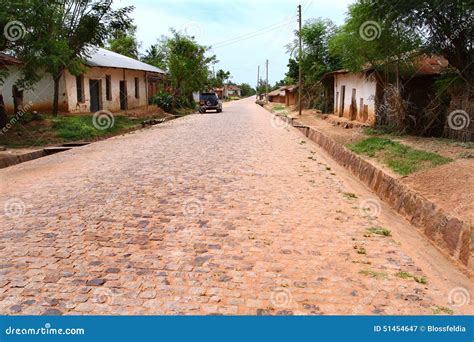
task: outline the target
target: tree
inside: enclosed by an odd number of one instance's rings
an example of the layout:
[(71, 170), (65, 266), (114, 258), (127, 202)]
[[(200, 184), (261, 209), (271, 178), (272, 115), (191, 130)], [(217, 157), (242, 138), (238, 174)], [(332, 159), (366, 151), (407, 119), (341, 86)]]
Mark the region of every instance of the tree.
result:
[(245, 83), (243, 83), (239, 85), (239, 87), (241, 90), (241, 95), (242, 97), (246, 97), (250, 96), (255, 95), (256, 92), (254, 88), (252, 88), (249, 84)]
[(297, 59), (290, 58), (287, 65), (288, 69), (288, 71), (285, 75), (285, 79), (287, 83), (288, 84), (292, 84), (298, 81), (299, 75), (299, 65)]
[(271, 90), (271, 86), (269, 83), (268, 86), (267, 88), (267, 83), (265, 80), (261, 78), (258, 83), (257, 89), (257, 93), (260, 94), (265, 94), (268, 87), (269, 92)]
[[(327, 72), (338, 68), (340, 64), (337, 56), (329, 54), (329, 41), (336, 32), (336, 26), (330, 19), (311, 19), (304, 24), (301, 31), (301, 36), (303, 44), (302, 68), (304, 76), (305, 82), (313, 83), (316, 82)], [(291, 77), (298, 80), (297, 71), (298, 65), (296, 59), (290, 59), (288, 66), (292, 68), (289, 72), (291, 72)], [(296, 54), (298, 50), (298, 37), (295, 41), (287, 46), (292, 55)], [(296, 37), (300, 34), (296, 31)]]
[(204, 89), (210, 85), (210, 66), (217, 62), (215, 55), (207, 56), (208, 48), (197, 43), (194, 38), (183, 34), (171, 28), (171, 36), (162, 40), (159, 47), (165, 54), (165, 65), (168, 72), (168, 79), (170, 80), (173, 91), (173, 108), (176, 108), (176, 101), (179, 97), (184, 96), (191, 102), (193, 98), (191, 93)]
[(84, 58), (91, 52), (92, 46), (102, 46), (112, 32), (123, 29), (130, 26), (131, 20), (128, 15), (134, 7), (125, 7), (116, 10), (112, 9), (112, 1), (88, 0), (52, 0), (48, 1), (38, 0), (24, 0), (20, 2), (7, 2), (6, 11), (24, 25), (26, 34), (20, 39), (8, 42), (6, 46), (13, 51), (17, 58), (25, 62), (18, 85), (24, 89), (30, 87), (41, 78), (43, 72), (51, 73), (54, 83), (53, 108), (53, 115), (58, 115), (59, 95), (59, 82), (66, 69), (75, 76), (84, 71)]
[(144, 62), (162, 69), (166, 69), (166, 51), (163, 44), (158, 43), (152, 45), (146, 50), (145, 55), (140, 59)]
[(107, 40), (107, 48), (110, 50), (129, 57), (136, 59), (138, 59), (138, 50), (140, 45), (136, 38), (136, 34), (137, 26), (131, 24), (123, 29), (118, 29), (113, 32), (111, 37)]
[(414, 31), (421, 32), (421, 41), (424, 51), (441, 55), (446, 58), (451, 66), (455, 68), (459, 76), (463, 79), (472, 99), (474, 90), (474, 27), (473, 23), (474, 13), (474, 8), (472, 0), (441, 0), (419, 1), (400, 0), (396, 1), (382, 0), (372, 0), (368, 2), (375, 13), (393, 26), (405, 25)]
[(231, 75), (229, 71), (225, 71), (221, 69), (219, 70), (218, 70), (216, 74), (216, 78), (218, 85), (218, 87), (222, 87), (231, 77)]
[(416, 56), (412, 52), (417, 50), (420, 45), (420, 39), (418, 33), (403, 23), (399, 23), (395, 25), (390, 21), (386, 20), (375, 13), (373, 6), (367, 1), (359, 1), (349, 7), (348, 17), (345, 22), (330, 39), (329, 44), (330, 55), (339, 59), (343, 67), (352, 71), (360, 71), (370, 65), (371, 68), (393, 73), (397, 83), (401, 66), (407, 69), (412, 69), (412, 59)]

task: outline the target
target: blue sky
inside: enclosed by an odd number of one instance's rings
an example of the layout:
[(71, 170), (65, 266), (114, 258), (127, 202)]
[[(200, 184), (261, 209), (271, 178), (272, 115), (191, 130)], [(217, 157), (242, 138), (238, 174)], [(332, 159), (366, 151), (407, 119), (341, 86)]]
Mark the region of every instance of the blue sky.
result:
[(189, 0), (115, 0), (115, 7), (134, 5), (135, 9), (132, 15), (137, 26), (137, 38), (142, 44), (140, 49), (142, 53), (161, 36), (168, 34), (171, 27), (195, 36), (197, 41), (201, 44), (212, 47), (211, 53), (215, 53), (219, 61), (215, 67), (216, 71), (221, 68), (231, 72), (232, 81), (239, 83), (246, 82), (254, 86), (256, 82), (257, 66), (260, 65), (261, 75), (264, 75), (265, 60), (269, 59), (269, 80), (272, 84), (284, 77), (289, 56), (284, 46), (293, 40), (293, 32), (297, 27), (296, 15), (297, 5), (301, 3), (303, 10), (303, 20), (320, 17), (332, 19), (336, 24), (342, 24), (346, 15), (347, 7), (354, 0), (264, 0), (260, 1), (238, 0), (229, 1)]

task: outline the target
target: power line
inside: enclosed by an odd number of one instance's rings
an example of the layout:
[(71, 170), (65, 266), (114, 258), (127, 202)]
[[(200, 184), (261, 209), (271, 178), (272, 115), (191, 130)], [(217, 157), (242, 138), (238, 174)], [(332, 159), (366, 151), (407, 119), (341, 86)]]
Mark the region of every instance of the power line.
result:
[(242, 35), (238, 37), (237, 37), (212, 45), (211, 46), (212, 49), (220, 48), (224, 46), (230, 45), (238, 42), (258, 36), (267, 33), (271, 32), (275, 30), (280, 29), (284, 27), (292, 24), (292, 21), (287, 20), (289, 21), (282, 23), (281, 22), (278, 26), (274, 26), (269, 28), (263, 29)]

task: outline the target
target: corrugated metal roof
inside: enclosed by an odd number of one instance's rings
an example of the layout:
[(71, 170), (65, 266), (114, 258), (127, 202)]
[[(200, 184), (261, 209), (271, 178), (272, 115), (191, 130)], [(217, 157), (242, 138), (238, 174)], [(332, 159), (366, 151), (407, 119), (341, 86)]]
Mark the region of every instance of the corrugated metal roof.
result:
[(85, 59), (88, 66), (95, 67), (102, 67), (121, 68), (128, 69), (145, 71), (158, 73), (165, 74), (166, 72), (161, 69), (143, 62), (134, 59), (108, 50), (101, 48), (95, 47), (88, 50), (88, 55)]
[(10, 55), (0, 52), (0, 65), (7, 65), (22, 64), (21, 61)]

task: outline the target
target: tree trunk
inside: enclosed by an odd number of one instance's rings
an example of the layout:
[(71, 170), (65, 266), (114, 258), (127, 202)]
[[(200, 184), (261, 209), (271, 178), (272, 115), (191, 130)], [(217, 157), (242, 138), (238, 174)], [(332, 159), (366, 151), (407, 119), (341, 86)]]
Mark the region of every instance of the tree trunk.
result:
[(4, 103), (3, 96), (4, 95), (0, 94), (0, 129), (6, 126), (8, 119), (5, 109)]
[(58, 74), (53, 77), (54, 83), (53, 105), (53, 109), (52, 112), (53, 116), (57, 116), (59, 111), (59, 84), (63, 71), (61, 70)]

